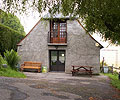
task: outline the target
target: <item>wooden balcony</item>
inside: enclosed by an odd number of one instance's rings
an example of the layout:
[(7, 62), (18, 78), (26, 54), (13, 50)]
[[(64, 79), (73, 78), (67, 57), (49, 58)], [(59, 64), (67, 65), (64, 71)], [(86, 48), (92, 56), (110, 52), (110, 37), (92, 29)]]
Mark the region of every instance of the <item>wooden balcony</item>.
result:
[(66, 45), (67, 43), (67, 32), (63, 31), (65, 32), (55, 32), (52, 31), (48, 32), (48, 44), (51, 45)]

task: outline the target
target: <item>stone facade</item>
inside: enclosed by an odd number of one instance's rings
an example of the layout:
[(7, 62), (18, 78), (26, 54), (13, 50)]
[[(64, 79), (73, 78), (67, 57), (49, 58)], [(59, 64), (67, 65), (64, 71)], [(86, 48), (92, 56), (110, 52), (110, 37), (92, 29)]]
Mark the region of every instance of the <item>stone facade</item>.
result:
[(71, 66), (74, 65), (81, 65), (86, 66), (84, 65), (93, 66), (94, 68), (94, 74), (99, 74), (100, 70), (100, 46), (96, 46), (95, 44), (97, 43), (90, 35), (89, 36), (80, 24), (79, 24), (77, 20), (67, 20), (67, 46), (57, 46), (57, 48), (54, 46), (49, 46), (47, 41), (48, 37), (48, 31), (50, 31), (50, 21), (48, 20), (41, 20), (41, 22), (40, 20), (34, 29), (33, 27), (33, 29), (28, 36), (19, 43), (18, 48), (18, 52), (21, 57), (21, 61), (20, 64), (24, 62), (25, 61), (35, 61), (42, 62), (42, 66), (47, 66), (49, 72), (49, 50), (65, 50), (66, 55), (65, 60), (65, 72), (69, 74), (72, 68)]

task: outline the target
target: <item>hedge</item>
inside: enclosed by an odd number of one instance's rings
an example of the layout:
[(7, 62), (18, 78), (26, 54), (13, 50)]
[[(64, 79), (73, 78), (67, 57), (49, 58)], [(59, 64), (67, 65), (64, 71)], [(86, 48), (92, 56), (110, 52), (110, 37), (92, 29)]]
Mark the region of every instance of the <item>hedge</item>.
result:
[(1, 52), (2, 56), (6, 49), (7, 50), (11, 50), (12, 49), (16, 51), (17, 49), (17, 43), (25, 36), (16, 31), (4, 25), (0, 24), (0, 54)]

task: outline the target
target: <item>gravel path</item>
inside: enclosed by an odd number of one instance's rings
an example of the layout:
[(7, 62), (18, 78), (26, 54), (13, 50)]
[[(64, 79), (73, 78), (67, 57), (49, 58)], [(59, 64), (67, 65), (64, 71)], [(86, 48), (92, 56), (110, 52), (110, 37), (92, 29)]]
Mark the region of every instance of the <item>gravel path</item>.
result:
[(44, 73), (46, 74), (40, 73), (32, 73), (26, 72), (24, 73), (28, 76), (27, 77), (26, 79), (12, 78), (4, 77), (0, 77), (0, 100), (49, 100), (47, 99), (52, 100), (120, 100), (120, 92), (116, 89), (111, 86), (109, 78), (106, 76), (101, 76), (103, 75), (90, 77), (88, 76), (71, 76), (71, 74), (59, 73)]

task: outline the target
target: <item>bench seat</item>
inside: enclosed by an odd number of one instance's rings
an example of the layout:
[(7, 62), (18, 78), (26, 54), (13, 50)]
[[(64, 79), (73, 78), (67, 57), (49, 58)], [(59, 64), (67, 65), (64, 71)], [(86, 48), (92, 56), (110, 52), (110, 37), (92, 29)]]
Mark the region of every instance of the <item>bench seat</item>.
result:
[(24, 62), (24, 64), (21, 64), (21, 71), (23, 71), (25, 69), (37, 69), (39, 73), (41, 70), (41, 63), (37, 62), (26, 61), (28, 62)]

